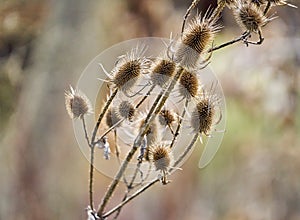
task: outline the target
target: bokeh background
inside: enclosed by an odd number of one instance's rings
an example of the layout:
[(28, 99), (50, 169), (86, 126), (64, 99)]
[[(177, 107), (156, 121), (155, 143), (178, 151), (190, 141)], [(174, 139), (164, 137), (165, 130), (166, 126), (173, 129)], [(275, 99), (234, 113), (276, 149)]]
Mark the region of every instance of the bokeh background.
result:
[[(92, 1), (70, 0), (0, 0), (0, 219), (36, 220), (59, 219), (86, 219), (85, 207), (88, 203), (88, 163), (76, 143), (71, 122), (64, 108), (64, 92), (70, 84), (75, 85), (82, 71), (93, 58), (105, 49), (119, 42), (138, 37), (147, 37), (151, 36), (168, 38), (171, 32), (178, 34), (181, 28), (182, 18), (191, 1), (179, 0), (110, 0)], [(198, 161), (203, 148), (200, 144), (180, 171), (171, 176), (172, 183), (166, 186), (157, 185), (126, 206), (120, 215), (120, 219), (129, 220), (145, 219), (170, 220), (300, 220), (300, 111), (299, 107), (300, 71), (300, 11), (289, 7), (278, 7), (270, 13), (277, 11), (279, 17), (266, 26), (263, 31), (266, 39), (261, 47), (252, 46), (248, 48), (241, 44), (234, 45), (214, 53), (211, 62), (211, 66), (220, 80), (227, 102), (227, 127), (222, 145), (213, 161), (204, 169), (198, 169)], [(227, 41), (239, 35), (241, 31), (234, 22), (231, 12), (225, 9), (222, 20), (224, 28), (217, 37), (215, 44)], [(96, 204), (100, 201), (110, 179), (97, 172), (95, 186)], [(200, 11), (217, 2), (202, 0), (198, 8)], [(115, 195), (116, 203), (121, 196), (122, 190)]]

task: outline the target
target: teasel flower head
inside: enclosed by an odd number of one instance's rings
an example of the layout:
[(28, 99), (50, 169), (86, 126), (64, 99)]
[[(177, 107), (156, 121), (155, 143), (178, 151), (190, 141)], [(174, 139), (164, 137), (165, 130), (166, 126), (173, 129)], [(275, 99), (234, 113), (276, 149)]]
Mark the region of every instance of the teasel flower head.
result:
[(176, 67), (176, 63), (170, 59), (164, 58), (162, 59), (158, 58), (153, 64), (151, 68), (151, 75), (150, 75), (152, 83), (161, 87), (164, 87), (170, 80), (173, 76), (175, 72)]
[(197, 76), (195, 72), (186, 70), (183, 70), (183, 72), (181, 76), (179, 81), (180, 85), (179, 92), (182, 97), (188, 99), (194, 98), (197, 96), (199, 88), (199, 84)]
[(124, 55), (119, 57), (112, 72), (111, 82), (112, 82), (115, 87), (122, 91), (126, 93), (133, 87), (141, 76), (142, 74), (146, 74), (148, 73), (151, 62), (151, 61), (144, 56), (145, 51), (145, 47), (141, 48), (137, 47), (131, 50), (132, 51)]
[(193, 19), (190, 23), (188, 27), (183, 31), (182, 36), (175, 50), (174, 59), (175, 61), (185, 67), (196, 67), (201, 57), (212, 44), (216, 33), (222, 28), (216, 24), (217, 20), (215, 19), (211, 19), (207, 12), (202, 18), (201, 13)]
[(235, 19), (237, 22), (241, 27), (242, 28), (251, 32), (256, 32), (258, 31), (269, 22), (270, 18), (269, 20), (264, 14), (260, 7), (259, 7), (255, 4), (249, 2), (247, 3), (242, 3), (240, 2), (239, 6), (235, 9), (234, 13)]
[(134, 107), (132, 103), (126, 100), (122, 100), (118, 107), (119, 114), (120, 116), (121, 117), (128, 120), (132, 122), (133, 118), (134, 117), (136, 112)]
[(66, 109), (71, 119), (74, 119), (81, 118), (85, 115), (91, 113), (92, 113), (92, 109), (91, 104), (88, 98), (80, 91), (75, 89), (75, 91), (70, 85), (70, 91), (66, 91), (65, 94), (65, 103)]
[(156, 170), (161, 171), (165, 173), (169, 169), (171, 164), (172, 164), (173, 158), (173, 156), (171, 150), (168, 146), (161, 144), (157, 144), (159, 145), (154, 145), (149, 148), (149, 155), (150, 163), (151, 161), (154, 165)]
[(164, 126), (172, 126), (172, 124), (173, 124), (177, 121), (177, 117), (176, 113), (172, 110), (166, 109), (162, 109), (159, 114), (158, 116), (158, 120), (161, 125)]
[(192, 112), (190, 121), (191, 125), (192, 128), (195, 133), (203, 134), (208, 136), (209, 135), (211, 131), (213, 126), (220, 121), (220, 117), (217, 121), (217, 111), (220, 110), (220, 99), (217, 95), (205, 92), (203, 92), (203, 94), (197, 99), (196, 104), (193, 111)]
[[(106, 124), (109, 128), (114, 126), (122, 120), (122, 119), (119, 114), (118, 111), (117, 107), (113, 106), (111, 107), (110, 107), (106, 113), (106, 119), (105, 117), (106, 121), (105, 119)], [(120, 124), (119, 125), (120, 127)]]

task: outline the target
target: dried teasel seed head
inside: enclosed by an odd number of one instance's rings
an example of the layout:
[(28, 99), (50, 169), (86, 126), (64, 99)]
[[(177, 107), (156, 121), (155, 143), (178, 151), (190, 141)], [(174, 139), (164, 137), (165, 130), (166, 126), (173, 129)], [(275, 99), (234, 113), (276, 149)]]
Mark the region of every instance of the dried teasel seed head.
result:
[(173, 156), (171, 151), (169, 147), (168, 146), (160, 145), (155, 145), (149, 148), (149, 158), (150, 160), (154, 165), (156, 169), (157, 170), (166, 172), (170, 166), (173, 160)]
[(181, 95), (185, 98), (189, 99), (193, 97), (193, 98), (197, 96), (199, 87), (199, 83), (197, 77), (195, 73), (190, 71), (184, 70), (180, 78), (180, 82), (179, 80), (181, 87), (180, 85), (179, 91), (180, 95)]
[(116, 64), (115, 68), (111, 71), (113, 76), (111, 80), (114, 85), (119, 89), (125, 92), (132, 88), (142, 74), (144, 74), (148, 73), (148, 70), (150, 66), (150, 60), (144, 57), (145, 48), (140, 49), (137, 47), (138, 48), (134, 48), (131, 52), (126, 54), (126, 55), (119, 57), (119, 59)]
[(193, 131), (202, 134), (208, 135), (212, 128), (216, 114), (217, 107), (219, 100), (216, 96), (212, 95), (208, 95), (206, 94), (199, 98), (196, 103), (196, 106), (193, 111), (191, 115), (191, 121), (190, 121)]
[(133, 105), (128, 101), (127, 102), (126, 100), (121, 102), (118, 108), (120, 116), (123, 118), (128, 119), (126, 120), (132, 121), (135, 114), (135, 109)]
[(203, 18), (200, 14), (193, 19), (190, 23), (188, 28), (183, 31), (182, 37), (176, 50), (174, 58), (176, 62), (181, 64), (183, 66), (190, 67), (194, 67), (197, 65), (201, 55), (206, 52), (207, 48), (212, 45), (216, 32), (220, 31), (220, 26), (216, 25), (216, 19), (211, 19), (206, 14)]
[(78, 90), (74, 90), (70, 85), (70, 91), (66, 91), (65, 94), (65, 103), (66, 109), (71, 119), (74, 119), (81, 118), (85, 115), (93, 112), (92, 111), (91, 105), (89, 100), (83, 93)]
[(173, 76), (175, 72), (176, 66), (175, 62), (165, 59), (158, 59), (154, 64), (152, 68), (151, 75), (151, 79), (154, 85), (157, 85), (161, 87), (165, 86)]
[(116, 107), (111, 107), (111, 109), (110, 107), (106, 113), (106, 124), (108, 127), (112, 127), (117, 123), (123, 119), (119, 116), (119, 115), (117, 111)]
[(158, 120), (161, 125), (164, 126), (171, 126), (175, 121), (176, 123), (177, 118), (175, 114), (172, 110), (162, 109), (159, 114), (158, 116)]
[(266, 25), (269, 20), (265, 15), (264, 17), (263, 11), (256, 4), (250, 3), (241, 3), (236, 9), (234, 12), (234, 15), (237, 22), (241, 27), (252, 32), (257, 32), (262, 27)]

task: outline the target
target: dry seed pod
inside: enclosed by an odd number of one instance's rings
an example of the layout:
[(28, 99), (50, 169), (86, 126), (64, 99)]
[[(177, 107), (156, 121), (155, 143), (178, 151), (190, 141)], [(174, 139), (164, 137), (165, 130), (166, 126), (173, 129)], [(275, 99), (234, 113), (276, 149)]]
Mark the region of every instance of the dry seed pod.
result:
[(176, 115), (172, 110), (162, 109), (159, 114), (158, 116), (158, 120), (161, 125), (164, 126), (171, 126), (175, 121), (176, 123), (177, 118)]
[(210, 132), (215, 122), (216, 112), (218, 108), (219, 100), (219, 98), (215, 95), (209, 94), (209, 95), (204, 93), (199, 99), (196, 103), (196, 106), (193, 111), (191, 115), (191, 121), (190, 121), (193, 131), (196, 132), (201, 133), (199, 134), (209, 135)]
[(251, 32), (256, 32), (260, 31), (261, 27), (265, 26), (269, 20), (264, 14), (262, 10), (256, 5), (252, 3), (243, 3), (238, 6), (234, 12), (234, 15), (237, 22), (241, 27), (242, 28)]
[(144, 74), (148, 73), (148, 70), (150, 65), (150, 61), (143, 56), (145, 48), (140, 49), (137, 47), (138, 48), (134, 48), (131, 52), (126, 54), (126, 55), (120, 57), (116, 64), (115, 68), (112, 71), (112, 75), (113, 75), (111, 79), (112, 82), (117, 88), (126, 93), (133, 87), (141, 75)]
[[(119, 115), (116, 108), (115, 107), (111, 107), (106, 113), (106, 125), (110, 128), (114, 126), (120, 121), (123, 119), (119, 116)], [(120, 124), (119, 125), (120, 127)]]
[(193, 98), (197, 96), (199, 87), (199, 83), (197, 77), (195, 73), (190, 71), (184, 70), (180, 79), (180, 82), (179, 80), (181, 87), (180, 85), (179, 91), (180, 95), (184, 97), (182, 98), (191, 99), (193, 96)]
[(167, 171), (171, 164), (173, 160), (173, 156), (171, 151), (169, 147), (168, 146), (160, 145), (155, 145), (149, 148), (149, 157), (150, 161), (154, 164), (155, 168), (160, 171), (167, 172)]
[(200, 14), (193, 19), (190, 23), (188, 28), (183, 31), (182, 37), (176, 50), (174, 56), (176, 62), (184, 66), (189, 67), (193, 67), (197, 66), (199, 60), (201, 55), (205, 53), (207, 48), (212, 45), (216, 32), (220, 31), (220, 26), (216, 25), (216, 19), (211, 19), (206, 14), (203, 18)]
[(65, 105), (68, 113), (71, 119), (74, 119), (81, 118), (85, 115), (89, 113), (92, 113), (92, 110), (90, 102), (86, 96), (81, 92), (78, 90), (74, 90), (70, 85), (70, 91), (66, 91), (65, 94)]
[(169, 81), (173, 76), (175, 72), (176, 66), (175, 62), (165, 59), (158, 59), (154, 64), (152, 68), (151, 75), (151, 80), (155, 86), (156, 85), (157, 85), (161, 87), (164, 87)]
[(119, 113), (121, 117), (126, 119), (130, 121), (132, 121), (135, 114), (135, 109), (133, 105), (128, 101), (125, 100), (120, 103), (118, 107)]

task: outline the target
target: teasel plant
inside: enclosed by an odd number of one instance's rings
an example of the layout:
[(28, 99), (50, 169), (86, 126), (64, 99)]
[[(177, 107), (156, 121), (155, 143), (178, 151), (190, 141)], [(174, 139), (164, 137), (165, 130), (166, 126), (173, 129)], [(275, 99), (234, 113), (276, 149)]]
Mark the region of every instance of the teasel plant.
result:
[[(85, 138), (90, 152), (89, 189), (89, 204), (86, 209), (89, 220), (117, 218), (124, 206), (158, 183), (165, 185), (170, 183), (169, 177), (174, 171), (179, 170), (181, 165), (191, 152), (197, 140), (203, 143), (202, 137), (211, 138), (222, 118), (221, 98), (217, 91), (217, 82), (207, 86), (201, 79), (201, 71), (207, 67), (214, 51), (241, 42), (247, 46), (263, 44), (262, 29), (275, 18), (268, 15), (270, 8), (277, 6), (285, 6), (297, 7), (284, 0), (219, 0), (216, 8), (210, 8), (204, 13), (200, 12), (190, 19), (191, 11), (196, 7), (200, 0), (194, 0), (191, 4), (183, 18), (182, 30), (180, 36), (170, 40), (162, 50), (160, 56), (154, 57), (145, 55), (147, 47), (143, 45), (138, 45), (123, 55), (116, 58), (115, 64), (111, 71), (107, 71), (100, 63), (100, 71), (104, 72), (107, 78), (101, 80), (109, 87), (109, 94), (98, 115), (93, 130), (89, 132), (86, 125), (85, 117), (93, 112), (90, 102), (86, 95), (77, 88), (71, 88), (65, 92), (65, 105), (70, 118), (74, 120), (81, 120)], [(94, 203), (93, 183), (94, 179), (95, 154), (98, 150), (103, 151), (104, 160), (111, 160), (111, 154), (115, 154), (119, 164), (119, 168), (103, 196), (97, 210)], [(242, 28), (243, 32), (239, 37), (216, 46), (214, 44), (215, 36), (224, 29), (219, 20), (225, 7), (231, 10), (236, 23)], [(105, 210), (122, 180), (126, 187), (122, 200), (110, 210)], [(174, 155), (174, 150), (178, 147), (183, 127), (186, 127), (193, 136), (188, 144), (182, 147), (178, 155)], [(250, 41), (253, 34), (259, 36), (257, 41)], [(119, 132), (126, 136), (125, 140), (120, 140)], [(128, 171), (131, 164), (135, 165), (133, 171)], [(180, 110), (176, 107), (180, 105)], [(114, 146), (114, 150), (110, 149)]]

